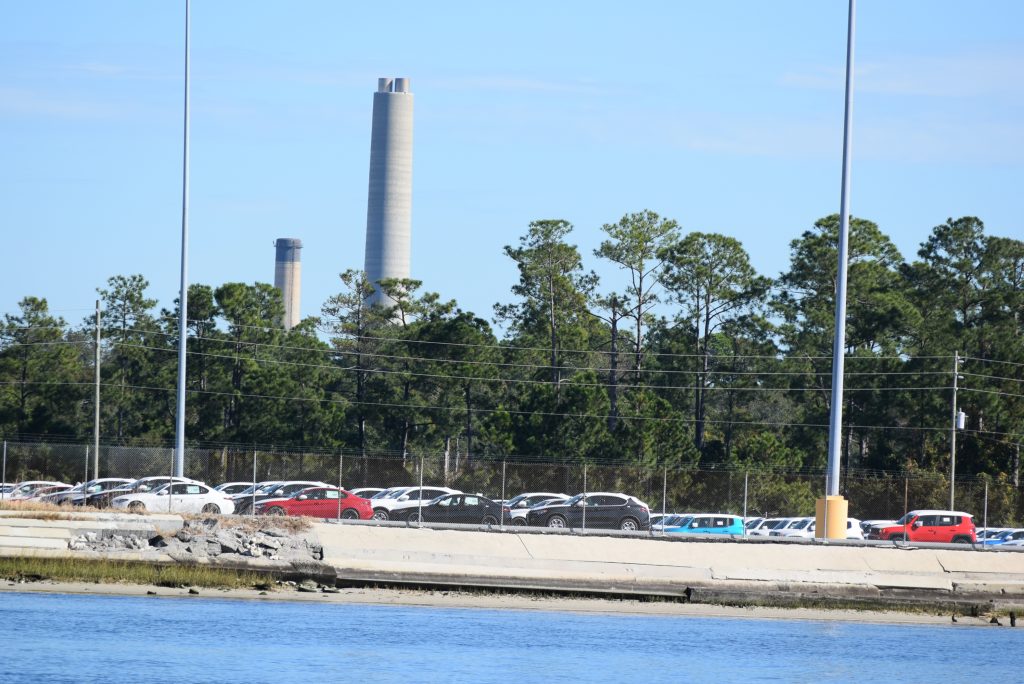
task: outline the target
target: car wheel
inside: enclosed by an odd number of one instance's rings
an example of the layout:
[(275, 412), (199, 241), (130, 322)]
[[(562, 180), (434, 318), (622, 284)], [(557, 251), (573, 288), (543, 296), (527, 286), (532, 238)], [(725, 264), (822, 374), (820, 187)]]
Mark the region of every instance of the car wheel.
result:
[(411, 523), (417, 523), (421, 522), (421, 515), (416, 512), (411, 512), (406, 518), (407, 521)]
[(353, 519), (358, 519), (359, 517), (358, 511), (351, 508), (347, 508), (342, 511), (341, 518), (350, 520)]
[(135, 513), (142, 513), (146, 511), (146, 506), (142, 502), (136, 501), (132, 501), (127, 507), (127, 511)]
[(517, 517), (517, 518), (512, 519), (512, 525), (515, 526), (527, 526), (526, 519), (522, 518)]
[(274, 516), (286, 516), (287, 514), (286, 510), (279, 506), (271, 506), (267, 511), (267, 515)]
[(497, 524), (497, 519), (492, 515), (487, 515), (483, 518), (482, 525), (492, 526)]
[(221, 509), (217, 504), (213, 503), (209, 503), (202, 507), (202, 513), (215, 514), (221, 514)]
[(639, 524), (637, 520), (628, 516), (621, 521), (619, 526), (620, 530), (627, 531), (635, 531), (639, 530)]
[(375, 509), (372, 518), (373, 520), (382, 521), (388, 521), (390, 518), (388, 511), (384, 509)]
[(552, 528), (567, 528), (567, 523), (566, 518), (560, 515), (552, 515), (547, 521), (547, 527)]
[(900, 534), (894, 534), (890, 536), (890, 541), (897, 542), (903, 542), (907, 541), (906, 539), (906, 535)]
[(969, 537), (961, 535), (953, 538), (951, 543), (966, 544), (971, 543)]

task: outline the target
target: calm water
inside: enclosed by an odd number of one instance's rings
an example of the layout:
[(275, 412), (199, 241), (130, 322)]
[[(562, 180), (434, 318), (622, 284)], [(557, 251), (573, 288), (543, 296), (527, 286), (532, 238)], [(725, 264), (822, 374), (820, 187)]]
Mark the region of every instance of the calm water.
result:
[(1021, 662), (1024, 629), (957, 626), (898, 626), (801, 621), (588, 615), (534, 611), (500, 611), (218, 600), (0, 593), (0, 682), (172, 682), (176, 684), (242, 682), (358, 682), (367, 684), (426, 682), (601, 682), (788, 682), (1022, 682), (1024, 678)]

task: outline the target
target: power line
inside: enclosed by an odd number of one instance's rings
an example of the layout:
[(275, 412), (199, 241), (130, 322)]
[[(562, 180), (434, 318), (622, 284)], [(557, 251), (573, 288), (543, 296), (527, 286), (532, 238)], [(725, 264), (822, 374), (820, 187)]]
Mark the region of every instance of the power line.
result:
[[(338, 405), (370, 406), (428, 411), (434, 410), (463, 413), (467, 411), (466, 406), (447, 406), (432, 404), (417, 405), (388, 402), (375, 402), (350, 399), (334, 399), (310, 397), (254, 394), (240, 392), (188, 389), (187, 393), (277, 401), (299, 401), (323, 403)], [(488, 413), (502, 413), (517, 415), (608, 420), (612, 414), (571, 413), (497, 408), (491, 409), (473, 406), (470, 411), (475, 414)], [(747, 425), (780, 428), (828, 428), (826, 423), (799, 423), (703, 419), (705, 425)], [(947, 432), (949, 427), (853, 425), (848, 423), (844, 428), (858, 430), (891, 430), (929, 432)], [(695, 418), (654, 416), (626, 415), (619, 414), (614, 418), (625, 421), (648, 421), (666, 423), (692, 424), (697, 422)], [(21, 384), (67, 386), (94, 386), (92, 382), (0, 382), (0, 385), (16, 385)], [(175, 388), (168, 388), (134, 385), (125, 385), (130, 389), (168, 393), (175, 392)], [(104, 385), (118, 390), (121, 385)], [(1004, 434), (987, 431), (986, 434)]]

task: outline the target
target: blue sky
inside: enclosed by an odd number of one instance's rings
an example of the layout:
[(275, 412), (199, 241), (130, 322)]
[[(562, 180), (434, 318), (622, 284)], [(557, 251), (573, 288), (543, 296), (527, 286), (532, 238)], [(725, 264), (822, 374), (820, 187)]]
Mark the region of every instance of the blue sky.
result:
[[(720, 232), (741, 239), (758, 271), (774, 277), (787, 266), (789, 242), (839, 206), (846, 0), (777, 0), (773, 2), (464, 2), (192, 1), (192, 129), (190, 281), (208, 283), (273, 281), (274, 239), (294, 236), (304, 240), (302, 314), (315, 315), (326, 298), (340, 289), (339, 271), (363, 265), (372, 94), (379, 76), (408, 76), (416, 98), (413, 222), (413, 277), (488, 319), (495, 301), (508, 301), (516, 270), (502, 252), (537, 218), (564, 218), (575, 224), (574, 239), (609, 289), (623, 289), (624, 276), (592, 258), (604, 225), (643, 208), (677, 220), (684, 231)], [(71, 322), (90, 313), (98, 288), (112, 275), (142, 273), (151, 281), (150, 294), (169, 307), (177, 293), (179, 265), (184, 2), (57, 0), (7, 5), (0, 29), (0, 137), (3, 265), (0, 269), (0, 312), (14, 312), (21, 296), (40, 296)], [(858, 8), (852, 213), (876, 221), (909, 259), (936, 223), (966, 214), (981, 216), (990, 234), (1022, 238), (1021, 201), (1024, 176), (1024, 3), (1013, 0), (966, 3), (953, 0), (861, 0)]]

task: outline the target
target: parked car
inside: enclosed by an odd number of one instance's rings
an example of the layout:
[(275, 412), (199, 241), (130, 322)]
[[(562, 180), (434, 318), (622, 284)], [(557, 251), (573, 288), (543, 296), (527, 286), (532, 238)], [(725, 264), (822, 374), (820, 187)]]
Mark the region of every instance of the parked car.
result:
[(372, 499), (373, 512), (373, 520), (384, 521), (392, 519), (392, 515), (404, 510), (412, 508), (418, 508), (422, 503), (426, 503), (445, 494), (462, 493), (458, 490), (445, 487), (406, 487), (401, 488), (386, 497)]
[(97, 478), (87, 482), (80, 488), (76, 486), (76, 491), (69, 493), (64, 502), (72, 505), (79, 506), (85, 505), (89, 496), (128, 485), (133, 481), (125, 478)]
[(932, 510), (917, 510), (909, 512), (893, 525), (885, 527), (875, 526), (871, 529), (870, 539), (898, 541), (957, 543), (974, 543), (976, 539), (976, 531), (971, 514), (958, 511)]
[(334, 487), (309, 487), (295, 493), (291, 497), (266, 499), (256, 503), (256, 513), (270, 515), (305, 516), (329, 519), (333, 518), (369, 520), (374, 513), (369, 500), (345, 490)]
[(234, 496), (252, 488), (254, 483), (250, 481), (251, 482), (225, 482), (214, 487), (215, 490), (220, 491), (229, 496)]
[(165, 476), (147, 476), (130, 482), (122, 486), (103, 490), (88, 494), (85, 501), (86, 505), (98, 508), (106, 508), (114, 498), (130, 494), (148, 493), (164, 487), (170, 482), (195, 482), (188, 478)]
[(747, 517), (744, 522), (745, 533), (750, 530), (754, 529), (760, 525), (766, 518), (762, 517)]
[(5, 498), (13, 501), (26, 500), (32, 497), (36, 490), (46, 487), (50, 487), (58, 485), (66, 485), (66, 483), (42, 480), (30, 480), (17, 483)]
[(43, 503), (55, 503), (50, 497), (55, 497), (76, 488), (69, 484), (58, 484), (41, 487), (35, 490), (23, 500), (28, 501), (35, 501)]
[(572, 528), (581, 527), (633, 531), (649, 529), (649, 507), (637, 498), (621, 493), (599, 492), (597, 493), (579, 494), (561, 503), (551, 504), (529, 510), (527, 516), (528, 525), (555, 528)]
[(330, 484), (319, 481), (280, 481), (267, 483), (255, 491), (255, 495), (251, 492), (239, 494), (232, 497), (235, 514), (246, 515), (252, 512), (254, 503), (257, 504), (268, 499), (286, 499), (303, 490), (312, 487), (324, 487), (331, 488)]
[(230, 514), (234, 509), (231, 498), (221, 492), (217, 491), (198, 481), (174, 482), (154, 491), (136, 492), (116, 497), (110, 501), (111, 508), (125, 509), (132, 512), (152, 511), (156, 512)]
[(537, 504), (544, 501), (563, 501), (569, 498), (567, 494), (544, 492), (531, 492), (520, 494), (502, 503), (504, 520), (518, 526), (525, 526), (528, 509)]
[(876, 519), (870, 519), (868, 520), (862, 520), (860, 524), (862, 532), (863, 538), (870, 538), (871, 529), (876, 526), (885, 527), (896, 525), (896, 520)]
[[(816, 518), (812, 517), (808, 517), (795, 524), (782, 530), (773, 530), (769, 536), (785, 538), (803, 538), (807, 539), (816, 537)], [(863, 539), (863, 534), (860, 527), (860, 520), (848, 517), (846, 524), (847, 531), (845, 537), (847, 539)]]
[(411, 522), (421, 522), (497, 525), (502, 511), (502, 505), (482, 495), (459, 493), (442, 495), (420, 506), (401, 509), (392, 512), (392, 520), (407, 520)]
[(377, 494), (384, 491), (384, 488), (374, 487), (362, 487), (358, 488), (354, 488), (347, 491), (352, 494), (366, 499), (370, 499)]
[(1015, 528), (1007, 529), (982, 539), (979, 537), (978, 542), (985, 546), (998, 546), (1019, 540), (1024, 540), (1024, 529)]
[(789, 518), (766, 518), (757, 525), (746, 530), (746, 534), (749, 536), (769, 536), (771, 531), (777, 527), (784, 524), (789, 521)]
[(744, 527), (743, 520), (740, 516), (724, 514), (693, 514), (676, 521), (676, 525), (663, 527), (664, 532), (674, 534), (707, 534), (744, 535)]

